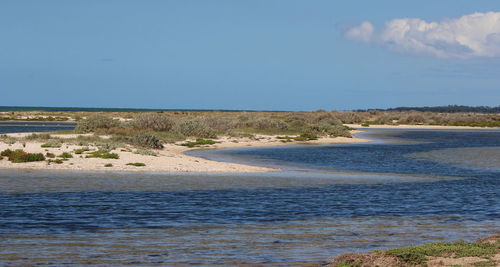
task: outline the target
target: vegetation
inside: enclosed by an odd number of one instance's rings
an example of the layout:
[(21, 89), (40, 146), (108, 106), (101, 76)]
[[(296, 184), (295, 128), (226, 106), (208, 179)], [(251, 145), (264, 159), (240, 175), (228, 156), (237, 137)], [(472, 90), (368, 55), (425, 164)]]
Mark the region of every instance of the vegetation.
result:
[(216, 142), (212, 140), (200, 139), (195, 140), (197, 141), (186, 142), (179, 145), (184, 146), (186, 146), (191, 148), (193, 147), (207, 145), (212, 145), (216, 143)]
[(59, 140), (55, 139), (52, 139), (41, 145), (42, 148), (59, 148), (63, 145), (62, 144)]
[(109, 163), (108, 163), (103, 166), (105, 167), (113, 167), (113, 164)]
[(145, 163), (141, 163), (137, 162), (138, 163), (127, 163), (126, 165), (130, 166), (141, 167), (146, 166), (146, 165)]
[(331, 265), (338, 267), (350, 267), (373, 266), (382, 264), (387, 267), (396, 266), (427, 266), (428, 257), (448, 257), (452, 258), (477, 257), (484, 259), (482, 261), (474, 263), (474, 266), (495, 266), (499, 263), (492, 259), (494, 255), (500, 254), (500, 235), (495, 235), (478, 240), (478, 242), (467, 242), (463, 241), (449, 242), (439, 242), (407, 247), (393, 249), (385, 251), (376, 251), (371, 253), (363, 254), (346, 253), (334, 259)]
[(67, 152), (63, 152), (62, 154), (58, 155), (58, 157), (65, 159), (73, 158), (73, 155), (72, 154)]
[(40, 153), (28, 153), (21, 149), (14, 150), (6, 149), (0, 153), (0, 156), (3, 156), (8, 158), (8, 160), (14, 163), (34, 162), (37, 161), (44, 161), (45, 159), (44, 155)]
[(157, 152), (146, 149), (136, 149), (133, 153), (135, 154), (151, 156), (158, 156), (158, 153)]
[(119, 155), (115, 153), (111, 153), (106, 151), (99, 150), (90, 153), (86, 155), (86, 158), (94, 158), (111, 159), (119, 159)]
[(76, 131), (81, 133), (85, 133), (94, 132), (97, 130), (102, 129), (108, 129), (121, 126), (119, 121), (107, 116), (99, 115), (93, 115), (79, 122), (78, 126), (76, 127)]
[(82, 148), (76, 149), (74, 151), (75, 154), (83, 154), (85, 152), (90, 151), (90, 148), (86, 147)]
[(130, 143), (134, 145), (139, 147), (155, 149), (159, 149), (163, 148), (163, 145), (159, 138), (152, 134), (144, 133), (139, 133), (135, 135), (130, 139)]

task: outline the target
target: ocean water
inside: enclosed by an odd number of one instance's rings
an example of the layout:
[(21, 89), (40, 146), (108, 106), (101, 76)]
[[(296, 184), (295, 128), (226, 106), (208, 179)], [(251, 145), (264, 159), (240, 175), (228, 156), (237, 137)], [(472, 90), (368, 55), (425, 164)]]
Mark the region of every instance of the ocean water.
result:
[(446, 240), (470, 240), (500, 231), (500, 173), (498, 163), (500, 156), (500, 130), (459, 131), (369, 130), (363, 137), (374, 138), (376, 142), (347, 145), (297, 145), (285, 147), (194, 151), (196, 155), (207, 158), (282, 168), (281, 172), (258, 174), (153, 174), (44, 172), (0, 170), (0, 265), (35, 263), (47, 265), (84, 264), (116, 265), (133, 264), (151, 266), (182, 264), (216, 265), (253, 264), (285, 265), (327, 261), (332, 257), (344, 252), (359, 252)]

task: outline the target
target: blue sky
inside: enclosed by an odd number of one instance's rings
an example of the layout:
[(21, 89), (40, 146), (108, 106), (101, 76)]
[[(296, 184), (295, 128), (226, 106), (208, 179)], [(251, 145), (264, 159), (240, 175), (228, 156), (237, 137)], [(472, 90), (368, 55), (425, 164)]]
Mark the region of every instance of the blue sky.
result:
[[(397, 18), (415, 18), (430, 22), (452, 21), (468, 14), (500, 11), (500, 1), (469, 1), (454, 0), (426, 1), (332, 1), (254, 0), (250, 1), (138, 0), (68, 0), (52, 1), (0, 0), (0, 105), (155, 108), (294, 110), (381, 108), (400, 106), (428, 106), (454, 104), (477, 105), (498, 105), (500, 101), (500, 43), (489, 19), (475, 27), (488, 27), (490, 42), (464, 56), (442, 54), (455, 48), (448, 42), (436, 53), (405, 47), (406, 43), (382, 38), (385, 23)], [(346, 32), (357, 27), (365, 21), (375, 28), (369, 39), (362, 41), (346, 37)], [(436, 48), (436, 42), (424, 38), (418, 33), (411, 38)]]

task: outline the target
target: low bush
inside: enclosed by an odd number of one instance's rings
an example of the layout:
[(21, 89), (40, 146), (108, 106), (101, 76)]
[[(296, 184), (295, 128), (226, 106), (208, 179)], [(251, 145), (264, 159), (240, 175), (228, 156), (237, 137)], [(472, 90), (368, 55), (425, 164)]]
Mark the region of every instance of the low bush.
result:
[(91, 150), (87, 147), (85, 147), (83, 148), (75, 149), (74, 152), (76, 154), (84, 154), (82, 153), (86, 152)]
[(146, 164), (137, 162), (138, 163), (127, 163), (126, 165), (130, 166), (141, 167), (146, 166)]
[(103, 166), (105, 167), (113, 167), (113, 164), (109, 163), (108, 163)]
[(132, 128), (142, 130), (165, 131), (170, 131), (173, 127), (175, 123), (173, 119), (169, 115), (162, 113), (140, 113), (131, 123)]
[(42, 133), (40, 134), (34, 133), (25, 137), (25, 139), (30, 140), (47, 140), (52, 138), (50, 134)]
[(80, 121), (75, 129), (77, 132), (84, 133), (94, 132), (101, 129), (108, 129), (120, 126), (120, 122), (110, 117), (99, 115), (94, 115)]
[(158, 153), (157, 152), (146, 149), (138, 149), (133, 152), (135, 154), (151, 156), (158, 156)]
[(216, 143), (216, 142), (212, 140), (200, 139), (195, 140), (197, 141), (191, 142), (186, 142), (179, 145), (184, 146), (186, 146), (191, 148), (193, 147), (205, 145), (211, 145)]
[(50, 140), (40, 146), (43, 148), (59, 148), (63, 145), (62, 144), (60, 141), (56, 140)]
[(51, 153), (47, 152), (49, 153), (46, 153), (46, 157), (49, 158), (55, 158), (56, 157), (55, 154)]
[(73, 158), (73, 155), (72, 154), (67, 152), (63, 152), (62, 154), (58, 155), (58, 157), (66, 159), (71, 158)]
[(8, 157), (8, 160), (14, 163), (21, 163), (28, 162), (43, 161), (45, 160), (45, 156), (41, 153), (28, 153), (21, 149), (18, 149), (13, 151), (9, 149), (2, 151), (0, 154), (2, 156)]
[(52, 160), (54, 159), (50, 159), (47, 161), (49, 165), (52, 163), (58, 164), (62, 164), (64, 161), (61, 159), (56, 159)]
[(146, 133), (138, 133), (129, 139), (129, 143), (135, 146), (139, 147), (155, 149), (160, 149), (164, 147), (162, 143), (159, 139), (159, 138), (154, 135)]
[(204, 122), (197, 119), (194, 119), (190, 120), (183, 120), (176, 124), (174, 130), (179, 133), (187, 137), (210, 138), (216, 138), (217, 136), (216, 131), (209, 126), (209, 125)]
[(90, 153), (85, 157), (88, 158), (94, 158), (111, 159), (119, 159), (119, 155), (115, 153), (111, 153), (104, 151), (102, 151), (98, 150), (100, 151), (95, 151)]

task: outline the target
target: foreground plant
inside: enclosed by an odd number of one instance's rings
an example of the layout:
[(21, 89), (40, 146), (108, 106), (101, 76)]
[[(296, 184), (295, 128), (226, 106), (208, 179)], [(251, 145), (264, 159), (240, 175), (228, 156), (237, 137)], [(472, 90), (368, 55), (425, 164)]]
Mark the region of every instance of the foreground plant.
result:
[(414, 246), (392, 249), (385, 251), (377, 251), (370, 253), (359, 254), (353, 253), (347, 253), (335, 258), (331, 265), (337, 267), (354, 267), (377, 266), (384, 266), (389, 267), (396, 266), (400, 267), (413, 266), (426, 266), (431, 257), (444, 257), (457, 259), (467, 257), (475, 257), (480, 258), (472, 266), (498, 266), (499, 262), (493, 257), (500, 254), (500, 235), (495, 235), (481, 239), (476, 242), (454, 241), (456, 242), (438, 242)]
[(34, 162), (39, 161), (43, 161), (45, 160), (45, 156), (41, 153), (28, 153), (21, 149), (14, 150), (6, 149), (0, 153), (1, 156), (4, 156), (8, 158), (8, 160), (14, 163)]

